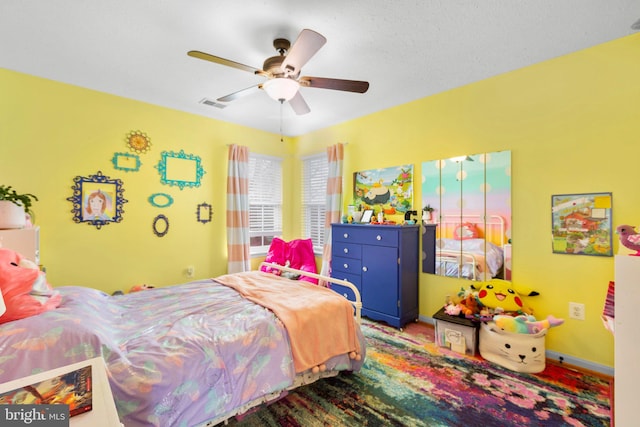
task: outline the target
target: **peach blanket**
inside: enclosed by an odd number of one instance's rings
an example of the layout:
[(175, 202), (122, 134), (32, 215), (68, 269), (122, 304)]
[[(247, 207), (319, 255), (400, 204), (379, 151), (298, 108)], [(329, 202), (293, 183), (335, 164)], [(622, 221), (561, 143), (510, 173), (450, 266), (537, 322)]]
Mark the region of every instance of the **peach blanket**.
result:
[(296, 281), (260, 271), (251, 271), (216, 277), (215, 281), (234, 289), (247, 299), (273, 311), (286, 327), (289, 336), (296, 373), (302, 372), (324, 363), (333, 356), (353, 352), (360, 353), (360, 347), (356, 332), (356, 325), (352, 306), (346, 298), (329, 289), (311, 284), (305, 281)]

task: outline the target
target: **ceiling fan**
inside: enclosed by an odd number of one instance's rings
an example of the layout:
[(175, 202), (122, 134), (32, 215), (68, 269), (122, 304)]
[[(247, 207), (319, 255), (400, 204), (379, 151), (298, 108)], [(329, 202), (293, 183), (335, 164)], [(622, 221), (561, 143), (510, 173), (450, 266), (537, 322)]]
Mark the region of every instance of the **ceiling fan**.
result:
[(267, 58), (264, 62), (263, 70), (196, 50), (189, 51), (187, 55), (197, 58), (246, 71), (268, 78), (264, 83), (243, 89), (217, 99), (221, 102), (229, 102), (261, 89), (265, 90), (270, 97), (282, 103), (288, 101), (295, 113), (301, 115), (308, 113), (310, 109), (299, 90), (300, 87), (306, 87), (335, 90), (359, 93), (365, 93), (369, 87), (369, 83), (364, 81), (348, 80), (318, 77), (304, 76), (300, 77), (301, 68), (313, 57), (326, 42), (326, 38), (313, 30), (303, 29), (292, 46), (288, 39), (278, 38), (274, 40), (273, 45), (279, 55)]

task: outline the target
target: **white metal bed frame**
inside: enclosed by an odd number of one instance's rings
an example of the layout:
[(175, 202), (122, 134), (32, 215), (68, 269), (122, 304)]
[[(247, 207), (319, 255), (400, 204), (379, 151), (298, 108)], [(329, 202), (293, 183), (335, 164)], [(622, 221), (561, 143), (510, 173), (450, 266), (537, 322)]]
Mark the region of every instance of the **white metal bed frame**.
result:
[[(223, 422), (227, 424), (229, 419), (241, 415), (245, 414), (252, 409), (264, 404), (268, 404), (273, 402), (286, 395), (288, 391), (292, 390), (304, 385), (309, 384), (323, 378), (333, 377), (339, 374), (340, 371), (332, 370), (328, 370), (316, 372), (309, 370), (295, 376), (293, 384), (284, 390), (268, 394), (260, 397), (234, 410), (233, 413), (209, 421), (200, 425), (200, 427), (213, 427)], [(362, 305), (360, 293), (355, 285), (348, 281), (292, 268), (273, 263), (261, 262), (259, 270), (263, 267), (280, 270), (282, 272), (288, 272), (317, 279), (324, 282), (333, 283), (345, 286), (352, 290), (354, 294), (354, 301), (347, 299), (354, 307), (354, 314), (357, 324), (360, 325), (361, 321), (361, 313)]]

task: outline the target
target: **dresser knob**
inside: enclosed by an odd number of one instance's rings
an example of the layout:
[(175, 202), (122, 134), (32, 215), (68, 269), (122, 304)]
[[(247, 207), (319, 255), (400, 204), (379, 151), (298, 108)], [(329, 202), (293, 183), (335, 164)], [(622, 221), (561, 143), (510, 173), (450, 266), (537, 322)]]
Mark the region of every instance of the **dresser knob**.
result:
[(381, 240), (381, 236), (379, 235), (377, 235), (376, 238), (379, 242)]
[(343, 266), (346, 270), (348, 268), (348, 264), (344, 263), (346, 264), (343, 264)]
[(362, 266), (362, 271), (367, 272), (368, 270), (366, 266), (364, 266), (363, 268)]
[(344, 238), (348, 238), (349, 234), (348, 236), (348, 233), (344, 233), (343, 236)]
[(348, 248), (344, 248), (343, 250), (345, 254), (348, 254), (349, 251)]

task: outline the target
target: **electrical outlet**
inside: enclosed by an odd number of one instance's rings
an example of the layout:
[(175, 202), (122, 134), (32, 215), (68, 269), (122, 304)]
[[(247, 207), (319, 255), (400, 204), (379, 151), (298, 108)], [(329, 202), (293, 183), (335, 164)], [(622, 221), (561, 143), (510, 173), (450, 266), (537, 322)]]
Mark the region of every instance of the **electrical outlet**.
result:
[(578, 320), (585, 320), (585, 305), (581, 303), (571, 302), (569, 302), (569, 318), (575, 319)]
[(189, 266), (185, 269), (186, 275), (189, 278), (193, 278), (195, 273), (195, 269), (194, 266)]

